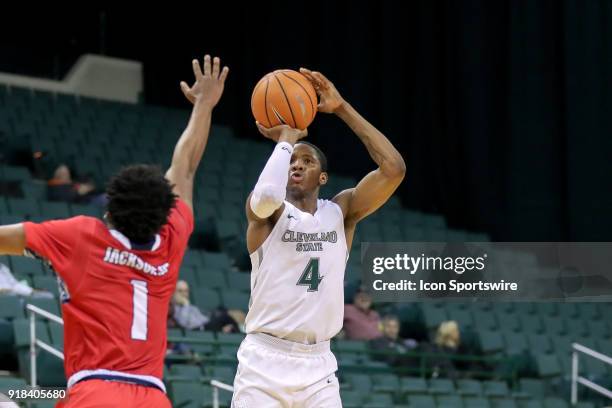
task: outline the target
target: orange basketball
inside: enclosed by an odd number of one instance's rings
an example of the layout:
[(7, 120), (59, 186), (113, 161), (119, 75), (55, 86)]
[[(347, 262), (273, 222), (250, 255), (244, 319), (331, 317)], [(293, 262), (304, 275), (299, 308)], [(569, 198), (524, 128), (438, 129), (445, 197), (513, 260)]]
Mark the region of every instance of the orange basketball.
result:
[(308, 79), (300, 73), (292, 70), (278, 70), (264, 76), (256, 85), (252, 95), (251, 106), (254, 117), (262, 126), (268, 128), (283, 124), (294, 128), (303, 129), (307, 128), (313, 121), (317, 111), (317, 95), (314, 88)]

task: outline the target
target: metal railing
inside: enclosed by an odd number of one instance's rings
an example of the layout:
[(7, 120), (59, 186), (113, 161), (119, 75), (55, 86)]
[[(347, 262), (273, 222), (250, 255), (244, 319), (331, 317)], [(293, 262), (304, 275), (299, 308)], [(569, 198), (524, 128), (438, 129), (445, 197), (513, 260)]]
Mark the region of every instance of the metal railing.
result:
[(223, 390), (228, 391), (233, 393), (234, 389), (231, 385), (226, 384), (216, 380), (211, 380), (210, 383), (213, 388), (212, 398), (213, 408), (219, 408), (220, 401), (219, 400), (219, 389)]
[(26, 309), (30, 314), (30, 362), (30, 380), (32, 388), (37, 386), (36, 348), (37, 346), (64, 361), (64, 355), (62, 351), (57, 349), (46, 343), (36, 337), (36, 315), (39, 315), (44, 318), (50, 320), (63, 326), (64, 323), (62, 318), (31, 304), (27, 304)]
[(612, 365), (612, 358), (605, 355), (580, 344), (574, 342), (572, 345), (573, 352), (572, 353), (572, 373), (571, 396), (571, 401), (572, 405), (576, 405), (578, 401), (578, 384), (583, 385), (611, 399), (612, 399), (612, 391), (605, 388), (579, 375), (579, 353), (583, 353), (591, 357), (599, 360), (609, 365)]

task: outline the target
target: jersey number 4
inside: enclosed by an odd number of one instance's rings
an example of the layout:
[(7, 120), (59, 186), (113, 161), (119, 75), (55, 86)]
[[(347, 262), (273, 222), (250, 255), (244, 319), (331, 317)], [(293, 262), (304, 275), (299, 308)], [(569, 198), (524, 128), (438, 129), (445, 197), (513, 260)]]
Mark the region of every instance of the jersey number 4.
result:
[(131, 338), (134, 340), (146, 340), (147, 338), (148, 293), (147, 284), (145, 281), (135, 280), (130, 280), (133, 287), (133, 317), (131, 329)]
[(306, 267), (302, 273), (296, 285), (308, 286), (308, 291), (311, 292), (318, 291), (319, 285), (323, 278), (319, 274), (319, 258), (311, 258)]

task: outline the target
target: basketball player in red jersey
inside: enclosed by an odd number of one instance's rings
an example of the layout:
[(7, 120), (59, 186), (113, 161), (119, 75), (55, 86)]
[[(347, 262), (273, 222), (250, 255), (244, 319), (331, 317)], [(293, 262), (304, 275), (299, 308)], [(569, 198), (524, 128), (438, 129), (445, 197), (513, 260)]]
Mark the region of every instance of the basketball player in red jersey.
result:
[(166, 319), (168, 306), (176, 284), (180, 267), (194, 223), (192, 212), (192, 197), (195, 174), (207, 143), (213, 109), (221, 98), (229, 68), (220, 69), (221, 61), (206, 55), (203, 70), (197, 60), (192, 61), (196, 81), (191, 88), (182, 81), (181, 90), (194, 105), (190, 120), (174, 151), (171, 166), (164, 176), (158, 166), (136, 165), (124, 168), (110, 180), (107, 190), (109, 200), (104, 223), (97, 219), (83, 216), (37, 224), (28, 222), (0, 227), (0, 254), (35, 256), (47, 260), (62, 281), (61, 292), (65, 339), (65, 372), (68, 379), (68, 397), (56, 406), (73, 408), (104, 407), (171, 407), (162, 381), (164, 358), (166, 351)]

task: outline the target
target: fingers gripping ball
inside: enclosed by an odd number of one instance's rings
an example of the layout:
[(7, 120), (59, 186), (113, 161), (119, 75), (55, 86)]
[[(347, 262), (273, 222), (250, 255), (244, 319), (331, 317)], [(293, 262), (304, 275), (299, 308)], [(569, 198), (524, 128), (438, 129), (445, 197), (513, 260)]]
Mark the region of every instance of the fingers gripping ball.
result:
[(284, 124), (297, 129), (306, 129), (313, 121), (317, 111), (317, 95), (314, 88), (308, 79), (300, 73), (292, 70), (278, 70), (264, 76), (255, 87), (252, 95), (251, 106), (255, 119), (265, 127), (268, 128)]

